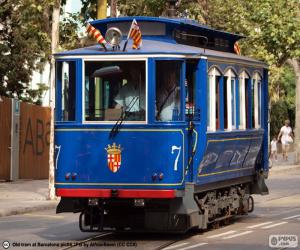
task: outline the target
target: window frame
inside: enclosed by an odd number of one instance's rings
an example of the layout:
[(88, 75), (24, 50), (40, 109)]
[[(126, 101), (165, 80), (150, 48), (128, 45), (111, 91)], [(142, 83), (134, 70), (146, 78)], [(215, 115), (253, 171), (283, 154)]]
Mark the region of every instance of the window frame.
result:
[(97, 58), (83, 58), (82, 61), (82, 123), (85, 124), (105, 124), (109, 125), (114, 124), (118, 121), (87, 121), (85, 118), (85, 111), (86, 113), (85, 106), (85, 63), (88, 62), (99, 62), (128, 61), (126, 62), (135, 61), (143, 61), (145, 64), (145, 116), (145, 120), (141, 121), (128, 121), (124, 120), (121, 124), (133, 124), (131, 125), (138, 124), (148, 124), (148, 112), (149, 114), (148, 105), (148, 62), (149, 64), (148, 59), (147, 57), (137, 58), (125, 58), (120, 57), (116, 58), (105, 58), (101, 59)]
[[(55, 59), (55, 89), (54, 93), (55, 107), (55, 123), (78, 123), (78, 112), (80, 112), (77, 105), (79, 101), (78, 96), (78, 82), (79, 78), (78, 69), (78, 59), (72, 58), (63, 58), (59, 59)], [(74, 63), (74, 88), (75, 93), (74, 94), (74, 119), (70, 120), (64, 120), (63, 117), (63, 101), (64, 97), (63, 90), (63, 83), (64, 79), (63, 72), (63, 67), (64, 63)], [(61, 64), (61, 68), (58, 67), (59, 64)], [(60, 74), (57, 73), (59, 72)]]
[[(211, 132), (215, 132), (217, 130), (216, 121), (216, 114), (217, 116), (216, 107), (216, 97), (217, 99), (216, 92), (216, 82), (217, 76), (223, 77), (221, 76), (223, 76), (221, 71), (215, 66), (214, 66), (209, 69), (209, 70), (207, 74), (207, 79), (208, 77), (207, 84), (207, 93), (206, 91), (207, 99), (207, 131)], [(219, 116), (219, 120), (221, 119)], [(219, 99), (220, 101), (220, 97), (219, 96)], [(208, 100), (209, 97), (209, 102)], [(219, 95), (220, 96), (220, 92)]]
[(246, 101), (246, 80), (247, 82), (250, 78), (250, 76), (245, 69), (239, 75), (239, 99), (240, 97), (239, 104), (239, 116), (240, 118), (238, 126), (239, 130), (246, 130), (247, 128), (247, 123), (246, 125), (247, 119), (247, 112), (246, 105), (248, 105)]
[[(153, 85), (150, 90), (153, 90), (153, 100), (154, 102), (152, 115), (154, 112), (154, 117), (150, 117), (151, 122), (155, 124), (170, 123), (185, 123), (186, 119), (185, 118), (185, 93), (186, 95), (185, 87), (186, 67), (186, 60), (182, 58), (178, 57), (156, 57), (158, 58), (153, 58), (153, 69), (154, 67), (153, 76)], [(156, 74), (157, 70), (156, 67), (156, 63), (159, 61), (177, 61), (181, 63), (181, 67), (180, 82), (179, 84), (180, 88), (180, 110), (181, 108), (180, 120), (176, 121), (162, 121), (156, 120), (155, 114), (156, 106), (155, 108), (156, 98)]]
[[(262, 95), (262, 79), (261, 75), (257, 72), (255, 72), (252, 78), (253, 86), (254, 110), (254, 125), (253, 129), (260, 129), (261, 127), (261, 118), (262, 98), (261, 93)], [(260, 90), (259, 88), (260, 86)], [(260, 92), (260, 96), (259, 94)]]
[[(227, 129), (224, 130), (227, 131), (231, 131), (237, 129), (237, 123), (236, 125), (237, 119), (237, 112), (236, 108), (237, 96), (236, 89), (237, 79), (236, 81), (237, 76), (233, 69), (229, 68), (224, 75), (224, 77), (227, 77), (226, 86), (227, 92), (226, 90), (227, 96), (225, 97), (224, 95), (224, 101), (226, 97), (227, 104)], [(232, 81), (234, 81), (233, 88), (232, 87)], [(232, 102), (232, 97), (234, 102), (233, 104)], [(233, 123), (232, 121), (234, 121), (234, 125)]]

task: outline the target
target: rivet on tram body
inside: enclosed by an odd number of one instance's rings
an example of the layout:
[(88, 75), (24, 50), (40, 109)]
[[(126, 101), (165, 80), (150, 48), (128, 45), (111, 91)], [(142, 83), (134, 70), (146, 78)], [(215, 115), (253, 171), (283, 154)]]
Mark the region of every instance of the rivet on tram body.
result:
[(156, 180), (158, 176), (157, 177), (157, 173), (153, 173), (152, 176), (152, 180), (155, 181)]
[(164, 174), (162, 173), (159, 174), (159, 179), (160, 181), (163, 180), (164, 176)]
[(72, 176), (72, 180), (75, 180), (77, 176), (77, 173), (73, 173)]

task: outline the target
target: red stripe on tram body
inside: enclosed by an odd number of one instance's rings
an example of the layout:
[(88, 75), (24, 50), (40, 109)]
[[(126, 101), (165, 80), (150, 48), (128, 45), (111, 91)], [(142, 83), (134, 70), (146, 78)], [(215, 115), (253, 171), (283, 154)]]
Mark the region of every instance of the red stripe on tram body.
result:
[[(117, 189), (119, 190), (114, 190), (114, 197), (119, 198), (163, 198), (168, 199), (175, 198), (176, 196), (176, 190), (150, 190), (138, 189), (140, 190), (134, 189)], [(60, 188), (56, 189), (56, 195), (62, 197), (71, 197), (75, 198), (77, 197), (84, 198), (82, 197), (89, 198), (108, 198), (112, 197), (112, 189), (75, 189)]]

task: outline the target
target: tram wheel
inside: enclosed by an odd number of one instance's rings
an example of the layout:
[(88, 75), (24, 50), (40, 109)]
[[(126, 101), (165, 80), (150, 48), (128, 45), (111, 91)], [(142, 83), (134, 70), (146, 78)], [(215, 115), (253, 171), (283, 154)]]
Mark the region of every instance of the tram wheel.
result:
[(212, 225), (212, 229), (219, 229), (220, 228), (220, 224), (218, 220), (217, 222), (213, 222)]
[(248, 211), (249, 213), (253, 212), (254, 208), (254, 200), (252, 196), (249, 196), (248, 201)]

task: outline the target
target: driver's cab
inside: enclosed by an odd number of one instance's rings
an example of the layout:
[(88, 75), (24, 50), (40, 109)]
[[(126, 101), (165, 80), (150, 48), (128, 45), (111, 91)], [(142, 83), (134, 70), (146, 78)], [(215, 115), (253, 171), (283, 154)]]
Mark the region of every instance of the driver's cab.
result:
[[(194, 95), (196, 67), (199, 60), (191, 60), (187, 61), (179, 59), (162, 58), (124, 59), (120, 55), (120, 59), (106, 60), (82, 60), (79, 65), (78, 60), (61, 60), (57, 61), (57, 94), (56, 101), (57, 105), (56, 114), (56, 121), (71, 121), (87, 123), (108, 124), (113, 124), (121, 119), (123, 123), (132, 124), (143, 124), (167, 122), (183, 122), (190, 119), (194, 112)], [(83, 77), (77, 72), (83, 72)], [(78, 103), (81, 98), (82, 104)]]

